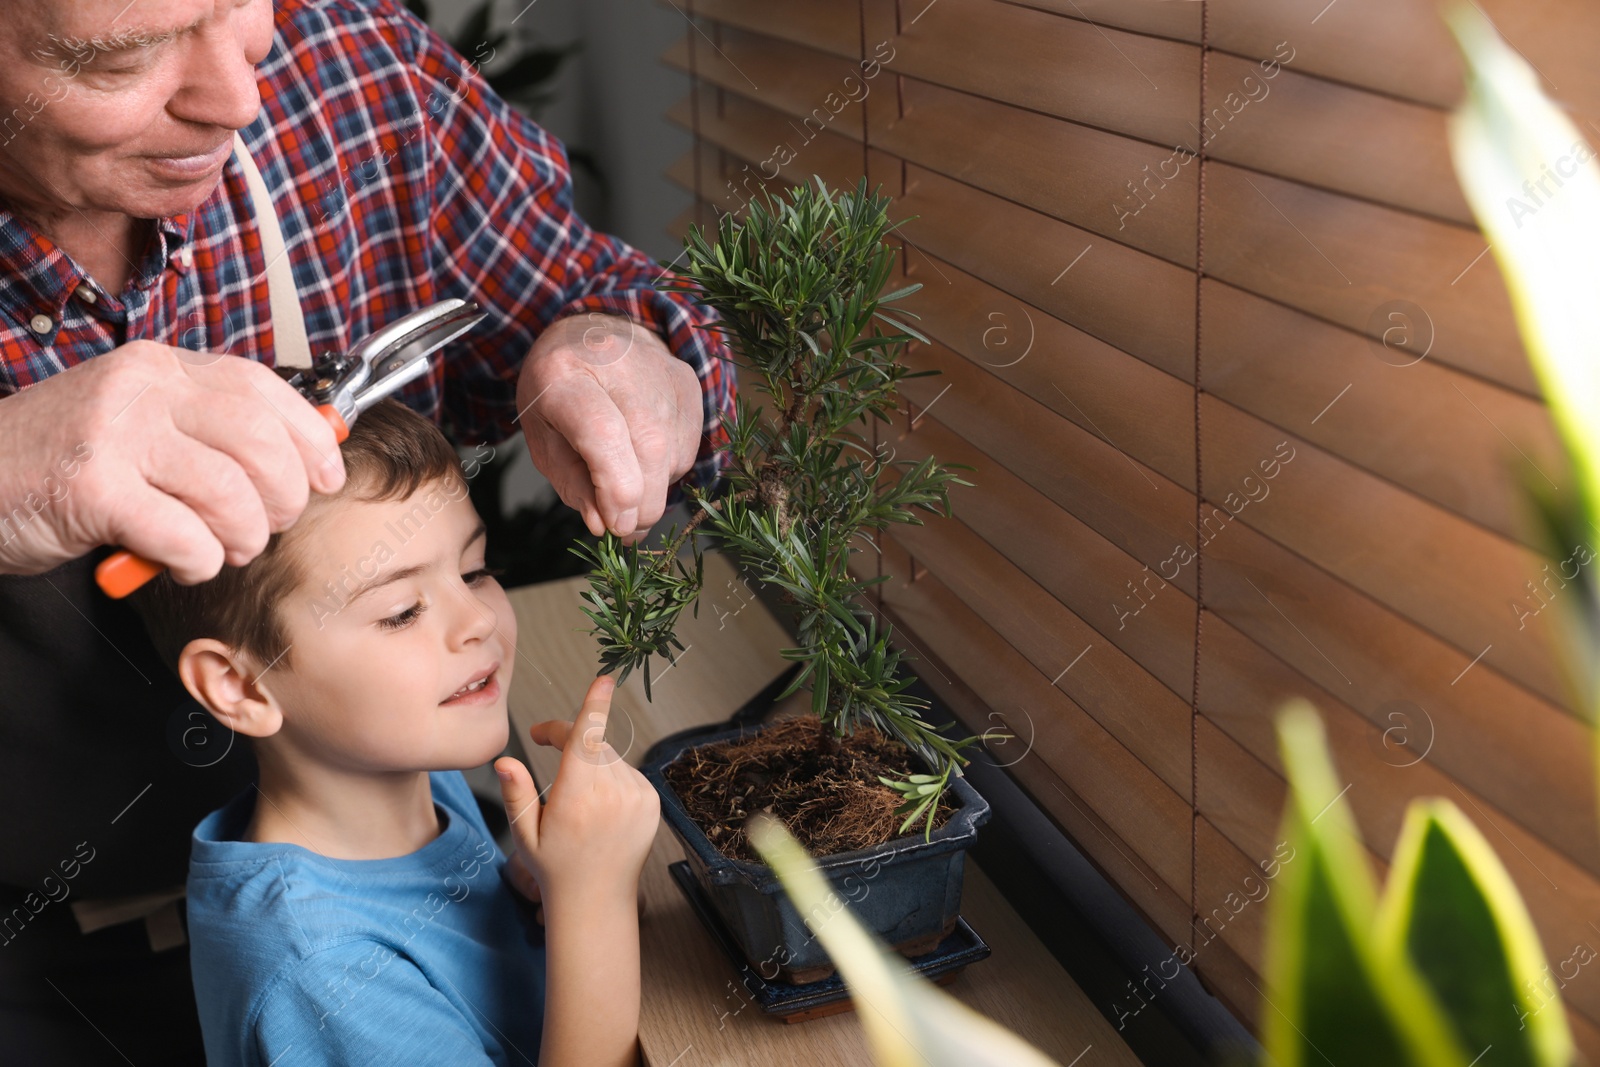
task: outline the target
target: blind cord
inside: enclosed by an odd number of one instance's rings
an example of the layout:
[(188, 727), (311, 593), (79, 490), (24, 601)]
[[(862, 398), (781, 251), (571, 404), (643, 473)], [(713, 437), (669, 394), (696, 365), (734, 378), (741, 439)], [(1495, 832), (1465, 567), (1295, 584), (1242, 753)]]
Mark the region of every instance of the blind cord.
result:
[(1203, 597), (1204, 539), (1199, 536), (1203, 521), (1204, 499), (1201, 471), (1201, 336), (1204, 265), (1203, 249), (1206, 158), (1205, 124), (1207, 99), (1208, 41), (1208, 0), (1200, 0), (1200, 69), (1197, 177), (1194, 381), (1194, 433), (1196, 501), (1196, 605), (1190, 726), (1191, 772), (1191, 953), (1195, 948), (1198, 925), (1198, 777), (1197, 727), (1199, 714), (1201, 635), (1204, 601)]

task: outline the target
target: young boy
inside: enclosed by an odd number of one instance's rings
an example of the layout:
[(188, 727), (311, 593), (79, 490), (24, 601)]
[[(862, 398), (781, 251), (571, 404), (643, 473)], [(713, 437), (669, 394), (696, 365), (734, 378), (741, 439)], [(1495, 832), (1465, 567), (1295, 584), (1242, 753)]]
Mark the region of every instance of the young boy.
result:
[[(534, 741), (563, 748), (560, 770), (542, 806), (524, 765), (508, 757), (494, 763), (518, 848), (510, 864), (496, 846), (459, 770), (493, 759), (508, 742), (507, 690), (517, 660), (516, 621), (505, 592), (484, 565), (485, 535), (451, 446), (430, 422), (391, 399), (363, 412), (341, 449), (347, 481), (337, 496), (313, 496), (300, 518), (250, 563), (195, 586), (179, 586), (164, 574), (133, 598), (155, 643), (195, 698), (235, 734), (251, 739), (259, 770), (259, 785), (206, 817), (193, 831), (187, 910), (193, 981), (211, 1067), (324, 1064), (464, 1064), (619, 1065), (636, 1063), (639, 996), (637, 882), (659, 822), (655, 790), (603, 740), (614, 679), (597, 677), (575, 721), (546, 721), (531, 728)], [(542, 931), (502, 876), (543, 907)]]

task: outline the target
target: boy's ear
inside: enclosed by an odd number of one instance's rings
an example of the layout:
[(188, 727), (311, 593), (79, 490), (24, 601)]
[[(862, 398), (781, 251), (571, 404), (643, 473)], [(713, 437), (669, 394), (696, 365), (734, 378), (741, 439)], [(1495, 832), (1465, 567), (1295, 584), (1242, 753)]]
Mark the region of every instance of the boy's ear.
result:
[(178, 675), (189, 693), (223, 724), (237, 733), (252, 737), (265, 737), (276, 733), (281, 728), (283, 718), (280, 706), (264, 685), (257, 681), (258, 673), (249, 657), (220, 641), (210, 638), (199, 638), (189, 642), (179, 654)]

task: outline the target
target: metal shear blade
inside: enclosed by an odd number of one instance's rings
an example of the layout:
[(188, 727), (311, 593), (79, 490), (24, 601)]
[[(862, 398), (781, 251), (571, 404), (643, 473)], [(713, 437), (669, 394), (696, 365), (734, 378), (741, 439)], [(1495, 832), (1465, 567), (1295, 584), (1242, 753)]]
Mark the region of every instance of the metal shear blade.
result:
[(486, 317), (475, 302), (452, 298), (414, 312), (362, 339), (345, 354), (330, 353), (316, 360), (309, 374), (302, 372), (289, 379), (313, 404), (332, 406), (347, 425), (354, 424), (357, 414), (428, 373), (429, 355), (463, 334)]

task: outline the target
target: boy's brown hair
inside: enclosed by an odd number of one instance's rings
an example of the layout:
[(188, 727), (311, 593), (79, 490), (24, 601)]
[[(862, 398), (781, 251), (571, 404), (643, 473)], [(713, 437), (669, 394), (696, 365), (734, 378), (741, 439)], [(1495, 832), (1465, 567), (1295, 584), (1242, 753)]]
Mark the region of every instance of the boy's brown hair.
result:
[[(181, 651), (192, 639), (211, 637), (253, 658), (264, 670), (268, 665), (291, 666), (280, 605), (305, 579), (303, 555), (298, 549), (307, 525), (305, 513), (294, 526), (271, 535), (265, 550), (241, 568), (225, 564), (216, 578), (194, 585), (179, 585), (165, 570), (129, 598), (160, 655), (175, 672)], [(345, 486), (334, 498), (313, 494), (306, 513), (329, 500), (387, 501), (408, 499), (417, 489), (434, 481), (456, 481), (464, 494), (465, 482), (455, 450), (432, 422), (389, 397), (362, 412), (340, 448), (346, 472)]]

